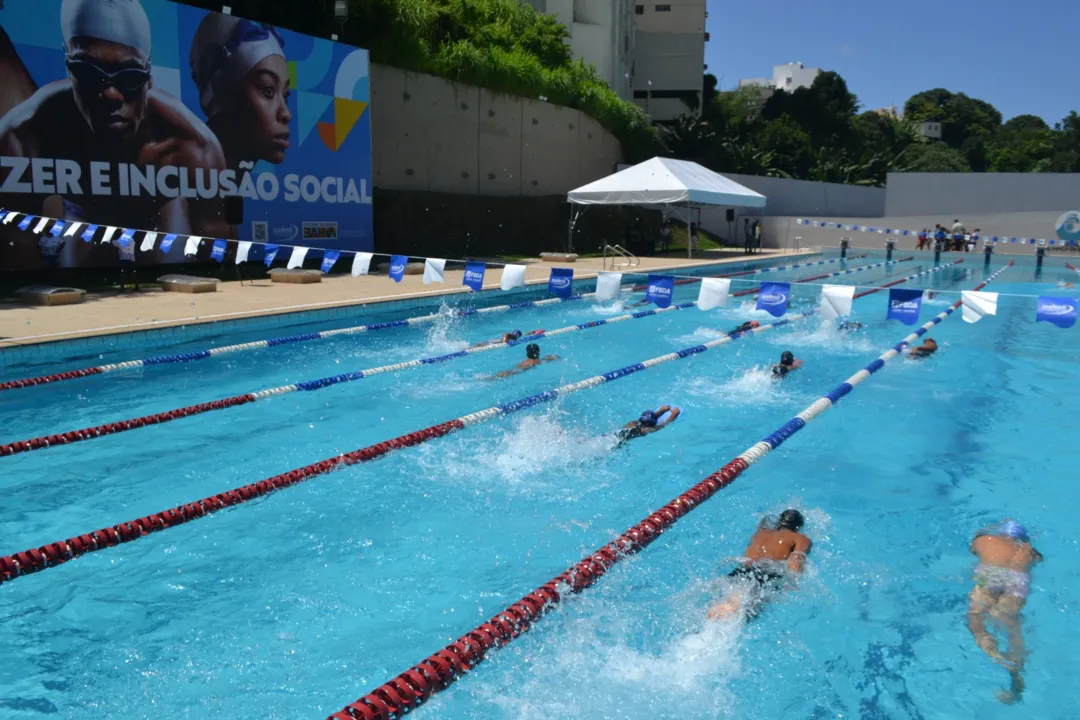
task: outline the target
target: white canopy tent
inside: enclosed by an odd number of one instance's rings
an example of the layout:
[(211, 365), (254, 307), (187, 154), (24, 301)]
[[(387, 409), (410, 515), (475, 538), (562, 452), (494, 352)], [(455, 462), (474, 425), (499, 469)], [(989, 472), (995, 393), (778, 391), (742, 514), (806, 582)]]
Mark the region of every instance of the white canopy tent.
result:
[[(673, 208), (693, 209), (708, 206), (748, 207), (761, 208), (766, 205), (766, 197), (696, 163), (665, 158), (655, 157), (569, 192), (567, 198), (572, 205), (570, 227), (572, 251), (572, 232), (578, 216), (588, 205), (660, 205), (666, 214)], [(688, 241), (688, 257), (692, 246)], [(689, 226), (689, 215), (684, 218)]]

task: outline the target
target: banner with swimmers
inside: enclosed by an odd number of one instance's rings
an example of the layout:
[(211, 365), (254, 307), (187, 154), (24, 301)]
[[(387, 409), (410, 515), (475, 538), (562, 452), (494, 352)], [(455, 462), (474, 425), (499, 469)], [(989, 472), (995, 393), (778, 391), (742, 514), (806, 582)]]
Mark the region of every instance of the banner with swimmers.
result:
[[(161, 233), (351, 251), (372, 250), (371, 145), (367, 51), (241, 19), (162, 0), (6, 0), (0, 13), (0, 208), (103, 227), (138, 228)], [(120, 234), (108, 243), (63, 241), (58, 264), (69, 267), (115, 265)], [(25, 243), (0, 243), (0, 267), (32, 270), (44, 264), (39, 248)], [(139, 253), (139, 263), (184, 262), (183, 242)], [(215, 245), (204, 242), (197, 259), (208, 260)]]

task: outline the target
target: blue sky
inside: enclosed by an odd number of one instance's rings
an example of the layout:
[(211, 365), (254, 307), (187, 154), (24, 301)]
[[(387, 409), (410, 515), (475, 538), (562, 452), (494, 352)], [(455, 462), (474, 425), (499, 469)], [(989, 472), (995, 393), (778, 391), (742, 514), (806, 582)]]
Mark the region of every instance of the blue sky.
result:
[(707, 71), (718, 77), (722, 89), (734, 88), (740, 78), (771, 77), (773, 66), (791, 61), (840, 73), (865, 110), (903, 104), (909, 96), (939, 86), (989, 101), (1007, 118), (1026, 113), (1042, 116), (1051, 126), (1080, 105), (1080, 0), (903, 0), (897, 3), (880, 0), (743, 0), (739, 2), (708, 0), (707, 29), (712, 37), (706, 45)]

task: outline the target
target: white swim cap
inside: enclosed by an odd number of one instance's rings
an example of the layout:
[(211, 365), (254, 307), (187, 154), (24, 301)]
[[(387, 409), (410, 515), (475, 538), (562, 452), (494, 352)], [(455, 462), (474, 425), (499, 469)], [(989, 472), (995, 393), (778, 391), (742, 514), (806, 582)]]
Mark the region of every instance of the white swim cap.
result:
[(134, 48), (150, 59), (152, 44), (149, 19), (139, 0), (63, 0), (61, 8), (61, 27), (65, 45), (68, 46), (73, 38), (80, 37), (93, 38)]
[(285, 56), (280, 36), (269, 27), (229, 15), (209, 13), (201, 22), (193, 38), (189, 59), (193, 79), (199, 91), (200, 105), (209, 120), (223, 110), (225, 101), (248, 72), (263, 59), (272, 55)]

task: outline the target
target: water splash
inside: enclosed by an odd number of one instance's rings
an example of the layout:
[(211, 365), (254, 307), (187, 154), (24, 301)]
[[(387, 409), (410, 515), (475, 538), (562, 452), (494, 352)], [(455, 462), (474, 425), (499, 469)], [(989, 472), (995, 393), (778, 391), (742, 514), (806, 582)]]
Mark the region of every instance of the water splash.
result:
[(700, 397), (715, 402), (721, 402), (739, 406), (757, 406), (765, 404), (780, 404), (790, 400), (783, 391), (782, 384), (774, 381), (770, 367), (755, 366), (747, 370), (741, 371), (729, 380), (721, 383), (712, 378), (699, 376), (695, 377), (687, 383), (688, 393), (692, 396)]

